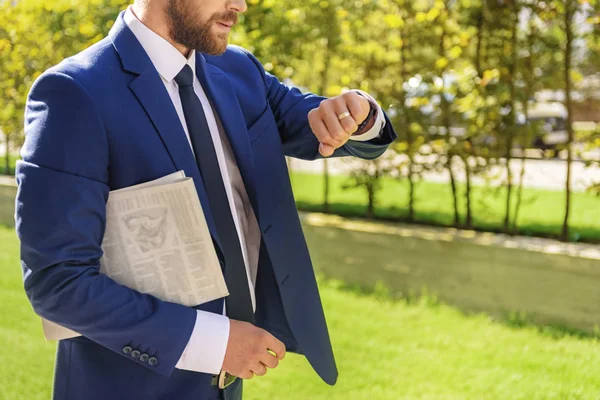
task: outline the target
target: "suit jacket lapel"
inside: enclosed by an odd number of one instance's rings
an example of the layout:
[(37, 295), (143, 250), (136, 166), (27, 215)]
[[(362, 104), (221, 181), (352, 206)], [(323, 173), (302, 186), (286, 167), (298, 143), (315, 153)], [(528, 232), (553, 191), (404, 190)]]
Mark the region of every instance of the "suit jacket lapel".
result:
[(252, 151), (243, 115), (235, 92), (229, 80), (221, 70), (207, 63), (204, 57), (197, 52), (196, 61), (196, 74), (208, 97), (224, 128), (232, 148), (250, 200), (256, 216), (260, 222), (256, 190)]
[(121, 58), (124, 69), (138, 75), (129, 85), (129, 89), (133, 92), (151, 120), (162, 140), (177, 170), (183, 170), (187, 176), (193, 178), (201, 204), (203, 208), (208, 227), (219, 253), (221, 250), (216, 228), (201, 175), (180, 120), (160, 76), (140, 44), (124, 22), (122, 12), (109, 35), (115, 47)]

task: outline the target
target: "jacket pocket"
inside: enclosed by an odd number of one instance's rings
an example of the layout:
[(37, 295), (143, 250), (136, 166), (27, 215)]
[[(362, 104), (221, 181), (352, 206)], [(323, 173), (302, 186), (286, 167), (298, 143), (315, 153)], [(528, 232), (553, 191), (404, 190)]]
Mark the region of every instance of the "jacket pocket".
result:
[(258, 139), (268, 128), (272, 126), (275, 122), (274, 116), (271, 110), (269, 105), (267, 105), (266, 109), (250, 127), (248, 127), (248, 132), (250, 143), (252, 143)]

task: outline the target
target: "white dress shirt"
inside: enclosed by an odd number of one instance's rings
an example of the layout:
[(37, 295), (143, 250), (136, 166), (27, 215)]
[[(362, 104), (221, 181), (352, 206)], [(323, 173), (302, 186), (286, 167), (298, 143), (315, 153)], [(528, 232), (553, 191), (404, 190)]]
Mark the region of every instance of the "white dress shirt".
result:
[[(194, 73), (194, 90), (203, 107), (211, 134), (231, 211), (240, 242), (247, 274), (253, 308), (256, 309), (255, 288), (256, 271), (258, 266), (258, 254), (260, 243), (260, 232), (229, 143), (221, 125), (219, 118), (214, 112), (206, 94), (195, 74), (195, 52), (191, 51), (187, 59), (171, 44), (139, 21), (129, 7), (124, 16), (125, 22), (142, 46), (157, 70), (176, 110), (191, 147), (191, 143), (177, 84), (174, 79), (187, 63)], [(230, 325), (227, 316), (198, 310), (194, 328), (188, 343), (176, 367), (182, 369), (205, 373), (218, 374), (222, 366), (228, 341)], [(383, 111), (379, 108), (376, 122), (372, 129), (361, 135), (353, 136), (352, 140), (367, 141), (377, 137), (385, 123)], [(366, 97), (375, 102), (368, 94), (360, 92)]]

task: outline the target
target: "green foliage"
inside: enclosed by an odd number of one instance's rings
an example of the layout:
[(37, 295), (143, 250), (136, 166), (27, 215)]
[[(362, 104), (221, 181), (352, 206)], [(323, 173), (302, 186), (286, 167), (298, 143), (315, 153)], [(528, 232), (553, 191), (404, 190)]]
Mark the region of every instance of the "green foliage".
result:
[(11, 1), (0, 1), (0, 129), (4, 134), (12, 149), (17, 149), (22, 141), (23, 115), (27, 94), (35, 79), (48, 68), (73, 55), (104, 37), (110, 28), (119, 10), (125, 7), (129, 2), (125, 0), (89, 0), (85, 1), (69, 0), (27, 0)]
[(12, 154), (8, 154), (8, 165), (7, 163), (7, 159), (6, 154), (0, 156), (0, 175), (4, 174), (5, 175), (14, 175), (16, 162), (19, 157), (17, 157), (17, 155)]
[[(354, 184), (365, 188), (374, 201), (382, 187), (376, 180), (391, 173), (406, 178), (410, 188), (409, 219), (413, 219), (419, 193), (419, 176), (428, 169), (450, 173), (455, 226), (472, 226), (474, 207), (470, 185), (462, 195), (456, 189), (455, 174), (463, 174), (468, 182), (512, 156), (511, 149), (530, 146), (540, 127), (518, 121), (526, 112), (535, 93), (543, 89), (564, 90), (567, 75), (579, 91), (583, 77), (600, 74), (600, 6), (597, 0), (431, 0), (417, 1), (395, 0), (248, 0), (249, 8), (232, 34), (232, 42), (246, 47), (259, 58), (267, 70), (283, 81), (326, 96), (334, 96), (355, 87), (371, 93), (387, 111), (399, 134), (394, 150), (407, 156), (405, 161), (378, 174), (371, 174), (366, 168), (354, 175)], [(0, 129), (14, 152), (22, 142), (23, 112), (27, 94), (33, 82), (45, 69), (78, 52), (106, 35), (119, 11), (128, 4), (129, 0), (0, 0)], [(511, 209), (513, 188), (519, 184), (507, 171), (504, 230), (518, 222), (520, 201)], [(566, 74), (568, 21), (575, 22), (572, 34), (573, 54)], [(458, 214), (461, 195), (468, 206), (463, 218)], [(585, 29), (579, 28), (584, 19)]]

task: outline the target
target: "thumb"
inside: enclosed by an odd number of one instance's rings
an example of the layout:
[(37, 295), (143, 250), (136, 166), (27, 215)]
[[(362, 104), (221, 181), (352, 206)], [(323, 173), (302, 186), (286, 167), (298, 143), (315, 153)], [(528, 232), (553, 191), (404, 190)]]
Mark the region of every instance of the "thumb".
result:
[(320, 143), (319, 148), (319, 153), (324, 157), (329, 157), (334, 154), (335, 148), (331, 146), (326, 144)]

